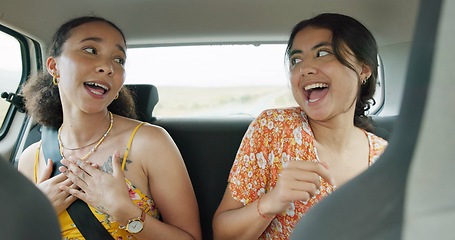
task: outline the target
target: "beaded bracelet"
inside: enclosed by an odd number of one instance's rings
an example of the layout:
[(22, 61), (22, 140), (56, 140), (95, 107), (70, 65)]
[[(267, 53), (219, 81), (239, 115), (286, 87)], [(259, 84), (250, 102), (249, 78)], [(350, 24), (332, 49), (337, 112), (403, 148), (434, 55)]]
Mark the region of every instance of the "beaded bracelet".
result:
[(257, 211), (260, 216), (265, 219), (269, 221), (273, 220), (275, 218), (273, 217), (268, 217), (261, 213), (259, 209), (259, 208), (261, 197), (260, 197), (257, 202)]

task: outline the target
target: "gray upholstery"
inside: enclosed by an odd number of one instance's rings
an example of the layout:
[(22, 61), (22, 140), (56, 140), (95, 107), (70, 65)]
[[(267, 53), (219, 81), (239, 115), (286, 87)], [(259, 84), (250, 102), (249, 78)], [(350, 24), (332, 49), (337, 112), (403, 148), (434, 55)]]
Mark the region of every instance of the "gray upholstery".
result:
[(157, 89), (154, 85), (146, 84), (127, 84), (126, 87), (130, 89), (136, 104), (139, 120), (143, 121), (148, 122), (152, 120), (152, 115), (154, 107), (158, 103), (159, 99)]
[(32, 239), (61, 240), (61, 235), (58, 221), (54, 209), (46, 197), (40, 190), (13, 167), (9, 164), (4, 159), (0, 159), (0, 203), (2, 207), (0, 229), (1, 239), (27, 240)]
[(387, 140), (390, 139), (391, 134), (393, 130), (394, 123), (396, 122), (397, 116), (372, 116), (370, 117), (373, 127), (374, 125), (374, 133), (379, 136)]
[(394, 131), (389, 142), (389, 146), (379, 160), (365, 172), (340, 188), (331, 195), (316, 205), (304, 216), (295, 229), (293, 240), (302, 239), (309, 239), (326, 240), (330, 239), (347, 240), (362, 240), (366, 239), (373, 240), (393, 240), (402, 238), (403, 218), (405, 191), (409, 166), (415, 154), (417, 140), (420, 134), (421, 121), (428, 91), (433, 63), (433, 51), (441, 1), (423, 0), (421, 3), (419, 17), (412, 47), (403, 100), (399, 116), (394, 126)]
[(454, 125), (455, 119), (455, 113), (454, 109), (455, 103), (455, 83), (453, 75), (453, 66), (455, 66), (454, 54), (455, 32), (454, 24), (455, 20), (455, 2), (446, 0), (441, 7), (441, 20), (438, 28), (435, 58), (432, 74), (432, 84), (429, 90), (425, 113), (423, 117), (419, 140), (409, 172), (405, 194), (405, 210), (403, 240), (424, 240), (428, 239), (449, 240), (455, 239), (455, 191), (454, 187), (455, 179), (455, 129)]
[(231, 167), (242, 138), (248, 127), (252, 119), (250, 118), (236, 119), (226, 118), (224, 119), (176, 119), (158, 120), (153, 123), (164, 127), (170, 134), (176, 143), (182, 155), (192, 182), (197, 199), (199, 207), (203, 239), (208, 240), (212, 239), (212, 219), (216, 209), (220, 203), (226, 187), (229, 173)]

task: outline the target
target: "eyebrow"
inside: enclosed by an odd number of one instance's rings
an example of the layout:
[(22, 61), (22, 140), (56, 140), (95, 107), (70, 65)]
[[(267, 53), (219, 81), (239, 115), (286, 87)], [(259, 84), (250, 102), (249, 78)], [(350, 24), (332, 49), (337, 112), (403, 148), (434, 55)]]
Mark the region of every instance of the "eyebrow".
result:
[[(102, 38), (96, 37), (89, 37), (84, 39), (83, 39), (79, 42), (93, 41), (98, 42), (102, 42), (103, 40)], [(121, 51), (126, 55), (126, 51), (121, 45), (117, 44), (116, 43), (117, 48)]]
[[(319, 43), (312, 47), (311, 50), (314, 50), (324, 46), (331, 46), (332, 44), (328, 42), (322, 42), (320, 43)], [(291, 51), (289, 56), (293, 56), (295, 54), (304, 53), (302, 52), (304, 51), (296, 49), (298, 50), (293, 50)]]

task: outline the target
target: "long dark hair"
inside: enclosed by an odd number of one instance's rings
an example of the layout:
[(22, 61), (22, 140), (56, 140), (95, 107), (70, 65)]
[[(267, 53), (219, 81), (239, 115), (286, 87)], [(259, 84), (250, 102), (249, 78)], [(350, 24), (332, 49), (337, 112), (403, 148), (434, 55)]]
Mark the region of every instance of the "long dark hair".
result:
[(375, 102), (373, 98), (376, 89), (376, 85), (378, 74), (378, 49), (376, 41), (373, 35), (365, 26), (355, 19), (345, 15), (333, 13), (323, 13), (310, 19), (304, 20), (295, 25), (291, 33), (287, 44), (286, 53), (286, 59), (289, 59), (294, 39), (298, 32), (307, 27), (312, 26), (327, 29), (332, 32), (332, 45), (335, 57), (345, 66), (355, 71), (354, 67), (349, 62), (344, 56), (349, 52), (348, 49), (351, 51), (358, 61), (362, 62), (370, 67), (372, 73), (365, 83), (360, 85), (355, 108), (354, 121), (354, 125), (371, 132), (373, 128), (366, 114), (366, 113)]
[[(30, 76), (24, 85), (22, 90), (24, 97), (27, 113), (36, 121), (41, 124), (49, 127), (58, 128), (63, 122), (63, 114), (59, 91), (58, 87), (53, 84), (52, 76), (46, 72)], [(121, 34), (126, 45), (125, 37), (122, 31), (113, 23), (101, 17), (89, 16), (85, 16), (72, 19), (60, 26), (53, 36), (49, 52), (49, 57), (58, 57), (62, 54), (64, 44), (70, 36), (71, 30), (86, 23), (97, 22), (104, 22), (110, 25), (114, 28)], [(133, 97), (129, 89), (123, 86), (119, 93), (119, 97), (112, 102), (108, 107), (110, 111), (116, 114), (131, 118), (137, 118), (136, 110)]]

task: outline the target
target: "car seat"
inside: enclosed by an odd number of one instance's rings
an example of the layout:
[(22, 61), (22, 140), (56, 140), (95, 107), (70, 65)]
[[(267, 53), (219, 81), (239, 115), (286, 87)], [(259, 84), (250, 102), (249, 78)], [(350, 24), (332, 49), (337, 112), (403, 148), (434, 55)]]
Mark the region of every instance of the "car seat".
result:
[[(454, 31), (453, 27), (454, 1), (422, 0), (420, 6), (407, 75), (404, 95), (399, 115), (393, 129), (388, 148), (376, 163), (366, 171), (341, 187), (331, 195), (316, 205), (298, 222), (291, 240), (302, 239), (375, 240), (414, 239), (455, 239), (453, 224), (455, 220), (455, 193), (452, 186), (455, 181), (454, 173), (455, 165), (453, 161), (455, 143), (453, 137), (455, 133), (453, 126), (455, 115), (453, 109), (455, 98), (450, 90), (455, 90), (452, 75), (447, 67), (453, 64), (453, 53)], [(451, 12), (452, 21), (444, 21), (446, 35), (438, 32), (441, 9)], [(436, 58), (442, 54), (446, 54), (446, 61)], [(447, 42), (445, 46), (437, 45), (443, 41)], [(441, 7), (443, 2), (451, 7)], [(434, 135), (434, 129), (438, 129), (438, 135)], [(448, 34), (452, 34), (449, 43)]]

